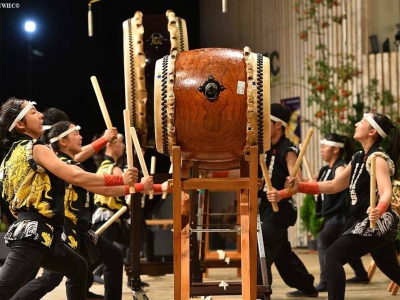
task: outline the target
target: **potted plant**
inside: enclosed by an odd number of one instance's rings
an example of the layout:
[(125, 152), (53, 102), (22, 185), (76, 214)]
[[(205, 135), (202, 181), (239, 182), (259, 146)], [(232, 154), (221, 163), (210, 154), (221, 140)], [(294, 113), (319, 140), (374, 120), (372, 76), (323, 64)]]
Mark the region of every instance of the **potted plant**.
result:
[(300, 209), (300, 216), (302, 223), (302, 228), (307, 234), (308, 249), (317, 250), (317, 239), (319, 234), (323, 219), (316, 216), (316, 203), (314, 195), (307, 194), (303, 199), (303, 203)]

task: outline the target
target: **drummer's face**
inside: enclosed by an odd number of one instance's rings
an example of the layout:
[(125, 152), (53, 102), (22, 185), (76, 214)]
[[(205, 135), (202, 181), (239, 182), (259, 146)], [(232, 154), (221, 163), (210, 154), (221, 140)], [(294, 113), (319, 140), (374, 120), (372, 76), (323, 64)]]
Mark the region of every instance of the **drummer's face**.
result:
[(280, 122), (276, 122), (271, 120), (270, 122), (271, 122), (270, 126), (271, 134), (271, 139), (275, 137), (281, 133), (282, 131), (282, 123)]
[(116, 156), (120, 157), (123, 156), (124, 152), (125, 152), (125, 148), (124, 139), (121, 137), (117, 137), (111, 142), (113, 151), (114, 152)]
[[(36, 109), (33, 105), (31, 108), (26, 114), (22, 120), (17, 123), (23, 127), (17, 126), (17, 127), (21, 129), (18, 131), (23, 131), (22, 133), (26, 134), (32, 137), (33, 138), (38, 138), (42, 135), (43, 131), (42, 125), (43, 121), (43, 114), (36, 110)], [(21, 106), (21, 110), (26, 107), (27, 104), (28, 106), (28, 101), (24, 101), (24, 102)]]

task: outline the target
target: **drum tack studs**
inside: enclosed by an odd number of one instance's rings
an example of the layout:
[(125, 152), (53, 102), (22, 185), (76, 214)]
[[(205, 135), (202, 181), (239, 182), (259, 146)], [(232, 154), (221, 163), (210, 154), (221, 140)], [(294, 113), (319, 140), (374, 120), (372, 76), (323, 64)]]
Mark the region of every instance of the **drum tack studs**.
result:
[(210, 75), (207, 81), (204, 82), (202, 86), (198, 87), (198, 91), (202, 92), (207, 99), (211, 102), (214, 102), (221, 92), (225, 90), (225, 87), (222, 85), (217, 81), (216, 81), (212, 75)]

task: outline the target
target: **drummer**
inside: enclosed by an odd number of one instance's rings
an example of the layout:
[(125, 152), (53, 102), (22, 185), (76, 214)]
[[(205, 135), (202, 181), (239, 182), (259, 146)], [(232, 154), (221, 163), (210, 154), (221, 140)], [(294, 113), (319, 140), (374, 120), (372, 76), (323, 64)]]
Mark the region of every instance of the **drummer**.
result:
[[(67, 298), (72, 300), (86, 299), (86, 284), (87, 264), (85, 260), (61, 242), (64, 219), (64, 192), (62, 179), (74, 184), (87, 187), (114, 186), (134, 183), (137, 179), (137, 170), (133, 168), (126, 171), (123, 176), (101, 176), (78, 170), (60, 161), (54, 153), (38, 139), (43, 134), (42, 121), (43, 115), (35, 109), (35, 103), (22, 99), (10, 98), (1, 108), (0, 125), (0, 133), (3, 144), (11, 147), (2, 164), (1, 186), (3, 199), (8, 203), (11, 211), (19, 219), (10, 226), (5, 238), (7, 243), (10, 248), (10, 252), (3, 266), (0, 270), (0, 298), (20, 297), (18, 299), (31, 299), (29, 290), (23, 286), (33, 272), (40, 266), (68, 277)], [(20, 178), (15, 174), (27, 174)]]
[[(95, 233), (91, 230), (89, 197), (88, 190), (110, 196), (119, 196), (129, 194), (129, 186), (121, 187), (95, 188), (90, 187), (86, 189), (66, 183), (65, 201), (65, 224), (66, 244), (85, 258), (89, 266), (96, 265), (100, 262), (104, 262), (105, 284), (105, 292), (104, 299), (121, 299), (122, 295), (122, 274), (123, 262), (121, 250), (111, 242), (102, 236)], [(73, 159), (81, 150), (82, 138), (79, 133), (80, 127), (69, 121), (63, 121), (57, 123), (50, 128), (47, 134), (48, 141), (61, 160), (77, 169), (84, 169), (84, 167)], [(63, 278), (62, 274), (52, 272), (45, 269), (42, 275), (27, 284), (27, 289), (31, 291), (30, 300), (39, 299), (59, 285)], [(152, 177), (146, 177), (142, 179), (140, 184), (135, 184), (136, 192), (153, 190), (153, 181)], [(93, 279), (88, 276), (88, 288), (93, 283)], [(90, 292), (88, 292), (89, 299), (91, 297)]]

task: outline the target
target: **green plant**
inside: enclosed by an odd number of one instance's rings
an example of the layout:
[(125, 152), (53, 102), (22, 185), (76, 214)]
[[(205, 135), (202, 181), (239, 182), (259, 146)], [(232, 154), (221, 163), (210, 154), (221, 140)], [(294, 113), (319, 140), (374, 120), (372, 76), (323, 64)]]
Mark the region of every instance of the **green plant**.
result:
[[(302, 0), (295, 3), (294, 8), (298, 21), (306, 25), (299, 31), (299, 38), (306, 43), (312, 35), (316, 40), (314, 51), (305, 58), (305, 74), (302, 78), (304, 87), (308, 90), (307, 106), (316, 106), (317, 110), (313, 118), (303, 121), (318, 129), (322, 135), (334, 132), (352, 137), (354, 133), (354, 125), (362, 118), (362, 114), (369, 110), (377, 110), (378, 104), (390, 108), (395, 101), (393, 95), (387, 90), (380, 93), (377, 91), (378, 79), (372, 79), (364, 90), (357, 95), (353, 95), (351, 89), (353, 80), (359, 77), (363, 72), (357, 68), (357, 62), (353, 54), (338, 53), (334, 54), (324, 42), (327, 29), (335, 24), (341, 25), (345, 19), (345, 14), (339, 13), (335, 14), (333, 8), (340, 5), (340, 1), (332, 0)], [(363, 105), (365, 97), (369, 99), (370, 106)], [(392, 121), (398, 121), (398, 115), (393, 115)], [(391, 116), (393, 111), (389, 110), (383, 112)], [(357, 96), (357, 102), (353, 104), (353, 97)], [(321, 9), (322, 5), (328, 9)]]
[(314, 196), (315, 195), (311, 195), (307, 194), (303, 199), (303, 203), (300, 209), (300, 217), (302, 221), (302, 230), (304, 230), (307, 234), (311, 235), (314, 239), (317, 239), (322, 223), (323, 219), (321, 218), (317, 218), (316, 213), (316, 202)]
[[(333, 132), (341, 134), (349, 134), (352, 130), (348, 121), (352, 118), (351, 103), (352, 93), (349, 86), (349, 82), (354, 78), (358, 77), (362, 72), (357, 69), (355, 58), (352, 54), (332, 54), (327, 46), (323, 41), (327, 29), (335, 23), (341, 24), (343, 20), (343, 15), (333, 15), (332, 8), (339, 5), (339, 1), (329, 0), (306, 0), (295, 2), (294, 9), (298, 16), (298, 22), (308, 21), (306, 26), (302, 29), (299, 36), (301, 40), (307, 41), (312, 34), (316, 39), (315, 51), (311, 54), (307, 56), (305, 61), (306, 75), (300, 79), (305, 80), (309, 94), (307, 98), (307, 106), (317, 105), (317, 110), (313, 119), (304, 121), (319, 129), (323, 135)], [(322, 14), (320, 7), (325, 5), (331, 12)]]
[[(346, 12), (334, 13), (333, 7), (341, 5), (337, 0), (302, 0), (296, 2), (294, 6), (298, 21), (305, 25), (299, 32), (299, 38), (306, 43), (312, 36), (316, 42), (314, 50), (305, 58), (305, 75), (301, 78), (302, 82), (294, 84), (302, 86), (308, 90), (307, 103), (308, 107), (312, 106), (316, 107), (316, 112), (313, 118), (303, 119), (305, 123), (317, 128), (323, 135), (334, 132), (353, 138), (356, 123), (363, 118), (363, 113), (370, 111), (378, 111), (389, 116), (393, 123), (400, 127), (400, 118), (394, 104), (398, 101), (389, 90), (378, 91), (378, 79), (372, 78), (366, 87), (360, 93), (353, 95), (351, 89), (353, 80), (357, 79), (363, 72), (357, 68), (357, 62), (353, 54), (335, 53), (324, 43), (328, 27), (335, 25), (341, 25), (346, 18)], [(386, 150), (388, 142), (391, 138), (382, 141), (381, 146)], [(361, 150), (361, 145), (355, 142), (356, 150)], [(396, 178), (400, 178), (400, 168), (397, 168)], [(328, 9), (321, 9), (322, 5)]]

